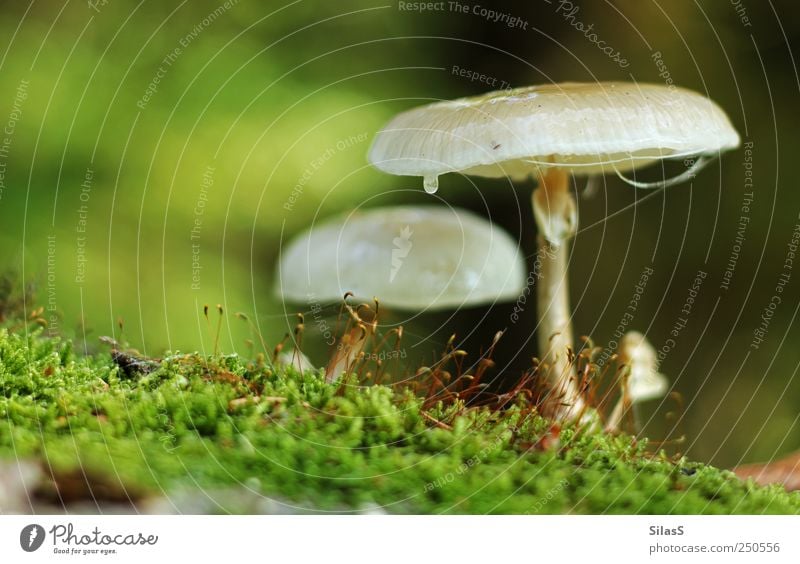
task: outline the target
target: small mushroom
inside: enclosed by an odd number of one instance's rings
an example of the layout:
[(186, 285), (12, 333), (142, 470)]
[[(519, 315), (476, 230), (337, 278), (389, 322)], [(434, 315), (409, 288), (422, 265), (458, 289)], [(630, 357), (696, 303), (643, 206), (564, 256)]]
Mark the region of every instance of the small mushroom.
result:
[[(433, 206), (400, 206), (353, 212), (327, 221), (301, 234), (283, 249), (276, 278), (276, 294), (284, 300), (311, 306), (339, 301), (346, 292), (362, 302), (378, 298), (381, 305), (396, 309), (417, 311), (451, 309), (466, 306), (476, 306), (517, 299), (525, 287), (525, 266), (518, 245), (506, 232), (477, 215), (465, 210)], [(355, 322), (352, 330), (345, 335), (339, 345), (347, 352), (327, 370), (329, 379), (337, 378), (362, 350), (373, 327), (373, 323), (360, 321), (357, 311), (349, 310)]]
[(283, 351), (278, 354), (276, 363), (282, 366), (293, 367), (297, 372), (311, 371), (315, 371), (316, 369), (306, 355), (300, 350), (295, 348), (288, 351)]
[(626, 372), (623, 376), (622, 385), (622, 396), (611, 413), (606, 423), (606, 431), (618, 431), (627, 407), (663, 396), (669, 388), (669, 383), (667, 377), (657, 371), (658, 367), (657, 352), (642, 333), (632, 331), (625, 334), (620, 341), (617, 361), (619, 365), (625, 367)]
[(647, 184), (628, 180), (635, 187), (648, 188), (670, 185), (691, 177), (714, 155), (739, 145), (739, 137), (723, 110), (706, 97), (686, 89), (649, 84), (610, 82), (602, 83), (566, 83), (527, 87), (431, 104), (400, 113), (377, 134), (368, 156), (373, 165), (389, 174), (423, 176), (426, 191), (435, 193), (440, 175), (451, 172), (521, 181), (531, 176), (539, 181), (531, 201), (539, 233), (537, 243), (539, 271), (537, 293), (539, 315), (538, 342), (547, 377), (558, 401), (552, 403), (553, 417), (574, 421), (585, 409), (569, 353), (573, 343), (567, 281), (568, 242), (577, 232), (576, 202), (569, 184), (569, 174), (591, 176), (615, 171), (618, 175), (664, 159), (696, 159), (686, 172), (667, 182)]

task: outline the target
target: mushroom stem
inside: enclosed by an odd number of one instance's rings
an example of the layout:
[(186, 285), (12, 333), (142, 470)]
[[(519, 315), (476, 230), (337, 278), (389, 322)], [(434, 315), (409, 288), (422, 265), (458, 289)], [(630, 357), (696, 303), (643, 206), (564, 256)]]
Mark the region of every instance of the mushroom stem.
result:
[(332, 357), (326, 369), (326, 382), (331, 383), (344, 374), (352, 371), (366, 344), (368, 332), (366, 327), (362, 324), (359, 324), (342, 337), (337, 347), (337, 351)]
[(636, 412), (635, 407), (637, 403), (651, 399), (655, 399), (665, 394), (668, 389), (668, 382), (665, 376), (658, 372), (658, 363), (656, 351), (644, 335), (636, 331), (629, 331), (624, 335), (619, 344), (618, 364), (622, 367), (620, 373), (621, 377), (620, 381), (621, 395), (616, 405), (606, 422), (605, 432), (615, 432), (619, 431), (624, 416), (629, 409), (633, 409), (634, 425), (636, 425)]
[(623, 418), (623, 416), (631, 406), (631, 401), (624, 395), (628, 392), (623, 391), (623, 397), (619, 398), (607, 420), (604, 430), (608, 433), (615, 433), (620, 431)]
[(568, 291), (568, 242), (575, 235), (577, 219), (575, 200), (570, 192), (567, 171), (553, 166), (542, 173), (532, 199), (533, 210), (539, 233), (537, 237), (537, 264), (539, 268), (537, 290), (537, 306), (539, 318), (538, 342), (539, 350), (550, 392), (546, 408), (547, 414), (561, 421), (577, 421), (586, 408), (580, 391), (575, 368), (569, 356), (573, 346), (573, 336)]

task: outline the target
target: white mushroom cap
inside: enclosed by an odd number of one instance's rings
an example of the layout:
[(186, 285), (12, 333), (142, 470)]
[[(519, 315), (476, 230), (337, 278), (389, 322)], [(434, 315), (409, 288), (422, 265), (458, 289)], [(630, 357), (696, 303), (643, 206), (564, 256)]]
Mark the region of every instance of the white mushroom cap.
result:
[(669, 388), (667, 377), (657, 371), (657, 352), (642, 334), (634, 330), (625, 334), (620, 342), (618, 362), (627, 365), (630, 371), (628, 378), (628, 395), (632, 403), (636, 403), (653, 399), (663, 396)]
[(516, 242), (503, 230), (471, 212), (452, 208), (430, 206), (422, 207), (401, 206), (354, 212), (315, 226), (295, 239), (283, 250), (277, 273), (276, 293), (286, 300), (299, 303), (322, 303), (341, 300), (346, 292), (352, 292), (355, 298), (367, 301), (377, 297), (384, 306), (410, 310), (443, 309), (513, 300), (522, 293), (525, 282), (525, 268), (523, 258)]
[(539, 172), (539, 167), (556, 166), (568, 168), (575, 174), (590, 174), (630, 170), (660, 159), (714, 153), (738, 147), (740, 139), (723, 110), (711, 100), (690, 90), (662, 85), (619, 82), (550, 84), (488, 93), (484, 95), (434, 103), (399, 114), (377, 135), (369, 153), (370, 162), (384, 172), (399, 175), (423, 176), (433, 179), (442, 174), (456, 171), (479, 176), (520, 179)]

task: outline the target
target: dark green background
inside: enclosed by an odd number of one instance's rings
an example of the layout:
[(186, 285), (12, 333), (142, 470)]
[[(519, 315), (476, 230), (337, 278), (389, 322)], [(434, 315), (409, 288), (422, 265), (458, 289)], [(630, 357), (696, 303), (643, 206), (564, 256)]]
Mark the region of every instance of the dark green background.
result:
[[(200, 310), (205, 302), (252, 315), (270, 347), (295, 323), (272, 293), (274, 263), (282, 241), (317, 220), (362, 205), (447, 203), (473, 209), (506, 227), (532, 255), (535, 232), (528, 203), (531, 186), (455, 176), (444, 177), (436, 200), (422, 192), (420, 180), (383, 175), (367, 165), (365, 155), (374, 132), (397, 111), (431, 100), (479, 93), (489, 88), (452, 73), (454, 64), (517, 86), (555, 81), (631, 80), (661, 82), (652, 54), (659, 52), (675, 83), (704, 92), (725, 108), (745, 141), (752, 141), (755, 197), (742, 250), (728, 291), (719, 288), (736, 236), (744, 187), (743, 150), (733, 151), (702, 172), (693, 183), (661, 192), (604, 222), (605, 217), (647, 195), (609, 177), (596, 196), (580, 200), (582, 231), (574, 246), (571, 274), (576, 330), (602, 345), (610, 339), (642, 270), (652, 262), (656, 275), (649, 282), (633, 324), (659, 346), (667, 339), (698, 269), (708, 273), (689, 321), (661, 368), (684, 399), (644, 406), (641, 412), (648, 436), (673, 439), (684, 433), (688, 442), (669, 447), (721, 465), (769, 458), (800, 447), (797, 317), (800, 269), (793, 274), (760, 349), (751, 349), (752, 333), (773, 293), (800, 210), (800, 192), (796, 191), (798, 77), (790, 45), (798, 41), (798, 8), (791, 2), (748, 1), (742, 5), (751, 25), (745, 25), (731, 2), (651, 1), (584, 2), (575, 16), (631, 62), (622, 69), (568, 23), (558, 1), (483, 3), (528, 22), (523, 30), (448, 9), (427, 13), (399, 10), (397, 2), (260, 2), (240, 0), (205, 26), (201, 21), (221, 6), (214, 2), (110, 2), (92, 7), (83, 2), (2, 2), (0, 25), (0, 123), (11, 113), (19, 81), (28, 80), (27, 95), (12, 135), (0, 205), (0, 265), (37, 285), (38, 302), (57, 308), (59, 329), (95, 349), (99, 334), (118, 334), (117, 319), (124, 319), (124, 338), (151, 355), (168, 349), (209, 350), (213, 344)], [(515, 378), (536, 352), (530, 337), (535, 318), (529, 310), (523, 324), (509, 326), (509, 305), (484, 310), (409, 319), (394, 311), (387, 322), (406, 322), (409, 347), (430, 357), (453, 331), (465, 335), (480, 321), (480, 330), (468, 343), (472, 355), (499, 329), (510, 327), (498, 356), (506, 378)], [(191, 230), (206, 168), (215, 167), (200, 234), (201, 289), (192, 291)], [(233, 318), (223, 331), (221, 350), (246, 352), (247, 326)], [(143, 108), (136, 106), (165, 59), (193, 29), (200, 31), (166, 67), (157, 89)], [(311, 176), (291, 213), (282, 207), (304, 170), (333, 147), (330, 157)], [(86, 281), (76, 282), (79, 207), (86, 204)], [(53, 286), (48, 289), (48, 236), (55, 236)], [(324, 352), (311, 329), (305, 337), (319, 364)], [(93, 172), (89, 202), (79, 200), (87, 168)], [(367, 140), (338, 151), (336, 142), (366, 133)], [(676, 429), (668, 412), (684, 412)]]

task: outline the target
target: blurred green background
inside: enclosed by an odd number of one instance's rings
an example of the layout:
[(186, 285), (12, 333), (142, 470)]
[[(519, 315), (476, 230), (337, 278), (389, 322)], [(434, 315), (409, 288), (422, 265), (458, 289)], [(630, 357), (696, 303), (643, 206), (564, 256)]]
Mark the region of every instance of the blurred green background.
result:
[[(797, 314), (800, 303), (800, 270), (791, 275), (758, 349), (750, 346), (781, 275), (800, 206), (795, 180), (798, 77), (791, 48), (798, 40), (800, 8), (794, 3), (738, 2), (563, 1), (438, 3), (423, 13), (407, 3), (358, 1), (109, 2), (2, 2), (0, 120), (5, 128), (0, 156), (0, 265), (37, 287), (37, 303), (47, 307), (52, 329), (74, 337), (93, 351), (99, 335), (119, 335), (118, 319), (124, 320), (123, 338), (150, 355), (169, 350), (211, 350), (213, 340), (201, 311), (206, 303), (251, 315), (270, 347), (292, 329), (302, 305), (283, 304), (272, 296), (274, 265), (283, 242), (316, 221), (353, 208), (403, 203), (455, 205), (473, 209), (505, 227), (531, 256), (535, 237), (528, 200), (532, 184), (513, 187), (507, 182), (448, 176), (434, 198), (423, 193), (420, 179), (385, 176), (368, 166), (365, 155), (374, 134), (394, 113), (431, 100), (479, 93), (493, 88), (454, 72), (454, 66), (494, 78), (496, 87), (563, 81), (627, 80), (662, 82), (666, 80), (706, 93), (726, 109), (745, 142), (751, 142), (754, 197), (735, 268), (726, 275), (735, 246), (745, 188), (745, 151), (730, 152), (688, 184), (650, 195), (608, 177), (594, 196), (580, 199), (581, 232), (573, 248), (571, 279), (576, 329), (603, 347), (611, 338), (644, 268), (654, 269), (632, 324), (661, 348), (680, 317), (688, 319), (660, 366), (682, 398), (644, 405), (639, 413), (648, 437), (686, 442), (668, 447), (723, 466), (768, 459), (800, 447)], [(473, 354), (499, 329), (507, 328), (496, 376), (514, 379), (536, 353), (531, 335), (536, 313), (527, 310), (524, 323), (508, 326), (509, 304), (493, 309), (407, 319), (395, 311), (386, 322), (406, 324), (409, 342), (430, 357), (453, 331), (464, 335), (479, 327), (470, 344)], [(247, 353), (248, 325), (228, 316), (220, 346), (223, 351)], [(681, 312), (698, 271), (707, 272), (689, 317)], [(319, 365), (323, 361), (311, 322), (305, 338)], [(594, 40), (603, 40), (626, 60), (624, 65), (603, 53)], [(508, 15), (493, 22), (481, 8)]]

